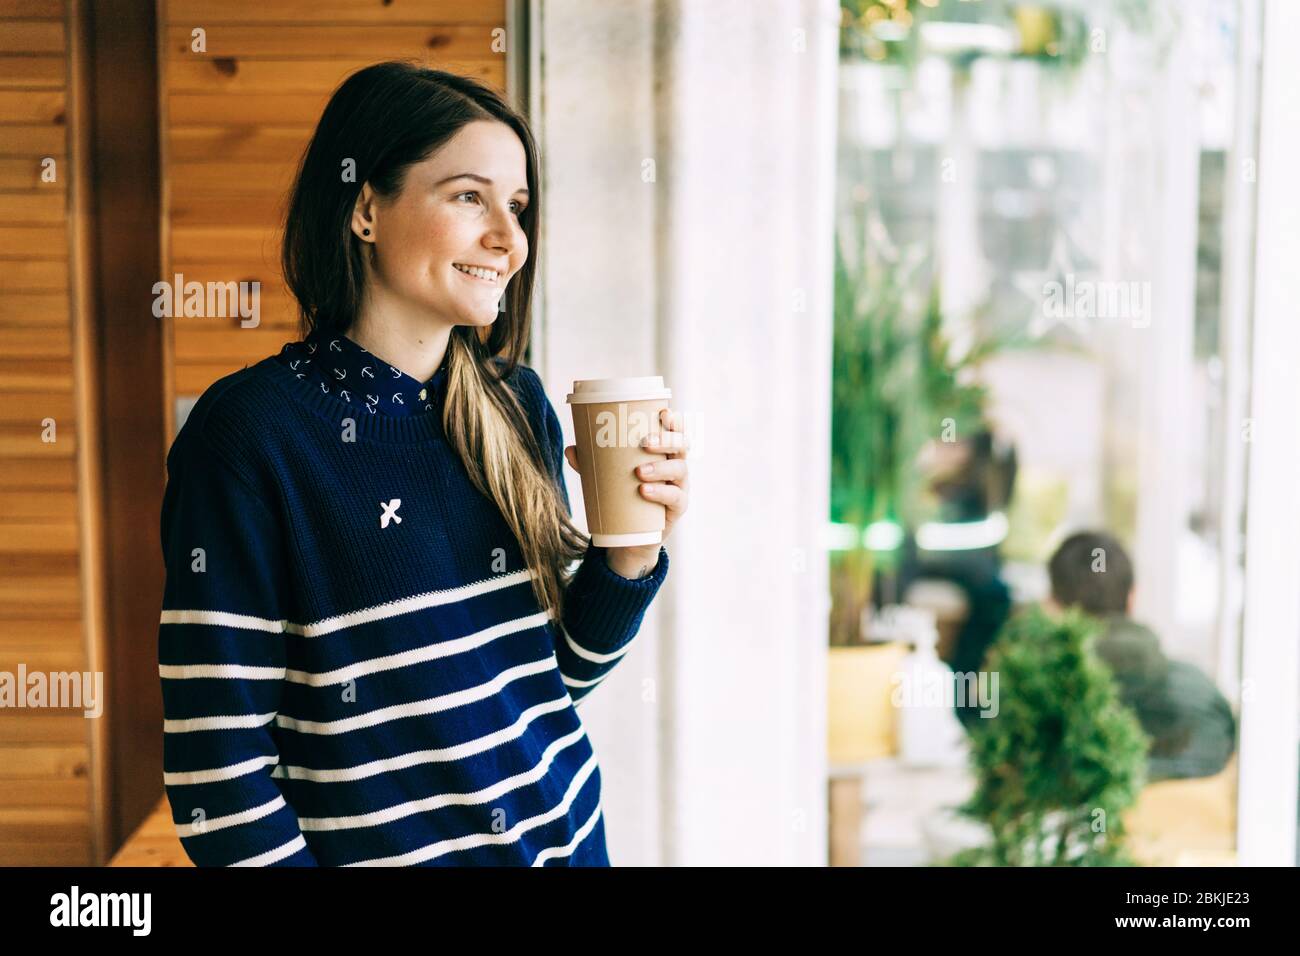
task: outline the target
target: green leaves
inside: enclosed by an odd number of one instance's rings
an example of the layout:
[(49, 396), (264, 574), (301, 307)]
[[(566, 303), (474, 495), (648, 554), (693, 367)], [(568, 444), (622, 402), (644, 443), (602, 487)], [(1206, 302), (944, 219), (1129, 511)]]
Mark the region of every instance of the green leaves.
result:
[(987, 824), (993, 837), (989, 846), (961, 853), (950, 862), (959, 865), (1125, 865), (1131, 863), (1123, 847), (1122, 812), (1134, 803), (1145, 778), (1148, 742), (1132, 712), (1122, 705), (1110, 671), (1091, 649), (1101, 623), (1075, 610), (1056, 620), (1035, 608), (1010, 620), (991, 648), (983, 667), (999, 673), (1000, 699), (998, 717), (978, 720), (971, 730), (971, 762), (979, 781), (975, 794), (959, 811)]

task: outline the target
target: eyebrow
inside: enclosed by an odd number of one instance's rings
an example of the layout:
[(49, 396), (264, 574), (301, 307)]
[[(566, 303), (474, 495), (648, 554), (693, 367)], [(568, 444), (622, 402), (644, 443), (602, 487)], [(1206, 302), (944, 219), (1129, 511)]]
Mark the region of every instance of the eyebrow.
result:
[[(436, 187), (455, 180), (460, 179), (468, 178), (487, 185), (493, 185), (493, 181), (477, 174), (467, 172), (447, 177), (434, 184)], [(528, 188), (520, 188), (515, 191), (516, 195), (521, 193), (525, 195), (530, 195)]]

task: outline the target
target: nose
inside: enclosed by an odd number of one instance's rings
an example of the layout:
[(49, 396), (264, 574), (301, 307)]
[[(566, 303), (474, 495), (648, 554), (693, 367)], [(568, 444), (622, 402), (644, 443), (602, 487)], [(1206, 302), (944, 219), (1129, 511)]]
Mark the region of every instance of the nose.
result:
[(509, 210), (498, 207), (490, 216), (484, 240), (486, 246), (513, 259), (515, 253), (527, 241), (521, 225)]

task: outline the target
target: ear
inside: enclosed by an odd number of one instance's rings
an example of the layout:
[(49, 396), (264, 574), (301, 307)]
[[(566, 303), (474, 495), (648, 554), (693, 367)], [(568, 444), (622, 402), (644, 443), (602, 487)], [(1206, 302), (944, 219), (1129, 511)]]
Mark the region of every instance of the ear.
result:
[(571, 445), (564, 448), (564, 455), (570, 466), (576, 470), (578, 469), (576, 453), (576, 445)]
[[(351, 223), (351, 228), (355, 235), (364, 241), (374, 242), (376, 230), (376, 205), (373, 191), (368, 183), (364, 183), (355, 203)], [(362, 235), (365, 228), (370, 230), (370, 236)]]

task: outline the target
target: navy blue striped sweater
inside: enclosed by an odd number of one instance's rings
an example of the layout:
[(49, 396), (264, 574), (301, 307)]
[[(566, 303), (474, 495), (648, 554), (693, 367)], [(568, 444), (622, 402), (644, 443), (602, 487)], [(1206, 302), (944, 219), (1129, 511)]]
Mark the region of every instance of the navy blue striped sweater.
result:
[[(429, 413), (399, 417), (369, 414), (318, 388), (272, 356), (216, 381), (197, 401), (170, 449), (161, 524), (166, 583), (158, 638), (164, 704), (164, 783), (181, 843), (196, 865), (608, 865), (597, 761), (575, 707), (624, 656), (668, 570), (666, 549), (648, 577), (627, 580), (607, 567), (604, 549), (592, 545), (567, 588), (562, 622), (554, 621), (537, 604), (518, 544), (495, 503), (478, 492), (443, 436), (438, 399)], [(563, 438), (558, 419), (536, 373), (521, 365), (511, 380), (563, 492)]]

